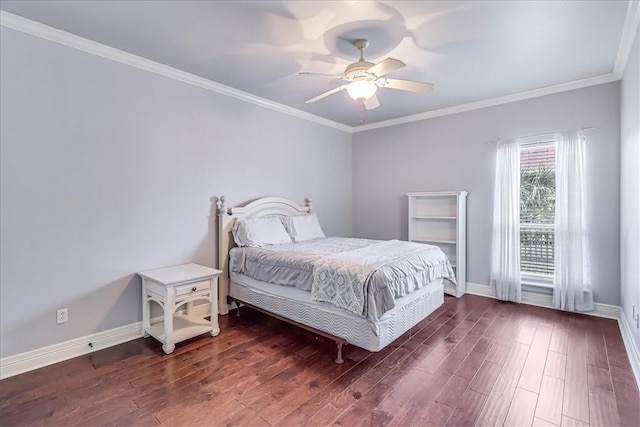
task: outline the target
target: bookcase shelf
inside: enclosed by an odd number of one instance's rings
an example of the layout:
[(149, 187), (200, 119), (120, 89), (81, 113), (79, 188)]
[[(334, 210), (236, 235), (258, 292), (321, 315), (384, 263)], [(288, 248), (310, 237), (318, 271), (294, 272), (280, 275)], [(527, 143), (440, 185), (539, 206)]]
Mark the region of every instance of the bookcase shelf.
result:
[(407, 193), (409, 206), (408, 213), (408, 237), (409, 241), (439, 246), (448, 258), (455, 271), (457, 285), (445, 280), (445, 292), (456, 297), (462, 296), (466, 289), (466, 198), (468, 193), (464, 191), (450, 191), (446, 192), (415, 192)]

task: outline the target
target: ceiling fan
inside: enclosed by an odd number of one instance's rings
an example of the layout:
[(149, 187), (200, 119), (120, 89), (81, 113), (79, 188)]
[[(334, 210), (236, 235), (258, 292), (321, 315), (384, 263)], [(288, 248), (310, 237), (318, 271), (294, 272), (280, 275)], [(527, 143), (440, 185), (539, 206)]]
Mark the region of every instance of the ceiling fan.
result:
[(392, 58), (387, 58), (377, 64), (364, 60), (364, 50), (370, 45), (366, 39), (358, 39), (352, 43), (360, 52), (360, 59), (346, 67), (343, 75), (335, 75), (305, 72), (299, 74), (328, 76), (349, 82), (323, 93), (306, 101), (306, 103), (312, 103), (345, 89), (353, 99), (364, 105), (367, 110), (377, 108), (380, 104), (376, 94), (377, 88), (388, 88), (421, 93), (427, 93), (433, 90), (434, 84), (407, 80), (391, 79), (384, 76), (405, 66), (402, 61)]

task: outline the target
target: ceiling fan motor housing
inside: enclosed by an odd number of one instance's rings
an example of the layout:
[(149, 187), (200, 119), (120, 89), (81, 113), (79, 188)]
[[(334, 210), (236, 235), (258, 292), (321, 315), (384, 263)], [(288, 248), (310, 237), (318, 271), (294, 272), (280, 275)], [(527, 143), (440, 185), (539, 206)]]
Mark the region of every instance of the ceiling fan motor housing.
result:
[(345, 78), (350, 81), (359, 80), (376, 80), (377, 76), (366, 71), (376, 64), (366, 61), (358, 61), (347, 66), (344, 72)]
[(376, 64), (366, 61), (364, 58), (364, 50), (369, 46), (369, 42), (365, 39), (358, 39), (353, 42), (353, 44), (360, 52), (360, 60), (346, 67), (344, 74), (345, 78), (350, 81), (359, 81), (363, 80), (374, 81), (378, 77), (366, 71)]

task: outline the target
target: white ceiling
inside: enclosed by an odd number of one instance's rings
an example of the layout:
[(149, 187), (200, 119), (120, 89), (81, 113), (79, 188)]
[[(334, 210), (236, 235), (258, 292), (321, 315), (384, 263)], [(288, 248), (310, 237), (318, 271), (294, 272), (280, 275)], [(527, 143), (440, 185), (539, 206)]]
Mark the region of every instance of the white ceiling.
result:
[(431, 82), (436, 85), (433, 93), (422, 94), (386, 89), (379, 89), (380, 108), (364, 112), (364, 123), (369, 124), (511, 95), (538, 89), (612, 74), (615, 69), (629, 5), (628, 0), (614, 1), (392, 1), (370, 2), (348, 1), (188, 1), (1, 0), (2, 10), (165, 65), (223, 84), (244, 92), (348, 126), (357, 126), (361, 107), (343, 91), (312, 104), (304, 101), (341, 84), (341, 80), (297, 74), (302, 71), (338, 74), (359, 55), (349, 40), (364, 38), (371, 41), (364, 58), (375, 63), (389, 56), (401, 60), (407, 65), (387, 77)]

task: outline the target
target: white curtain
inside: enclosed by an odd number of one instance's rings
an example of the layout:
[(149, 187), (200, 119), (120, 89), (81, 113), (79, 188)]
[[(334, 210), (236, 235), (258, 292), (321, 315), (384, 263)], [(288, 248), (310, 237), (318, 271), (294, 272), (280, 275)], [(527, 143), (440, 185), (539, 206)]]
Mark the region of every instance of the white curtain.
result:
[(559, 309), (573, 311), (588, 311), (594, 309), (591, 288), (590, 265), (586, 231), (585, 212), (584, 169), (584, 136), (581, 130), (555, 133), (556, 145), (556, 196), (555, 219), (555, 249), (554, 306)]
[(510, 140), (498, 143), (496, 159), (496, 168), (494, 194), (494, 203), (491, 270), (490, 279), (491, 291), (498, 299), (517, 302), (521, 302), (520, 246), (519, 214), (520, 188), (520, 153), (519, 140)]

